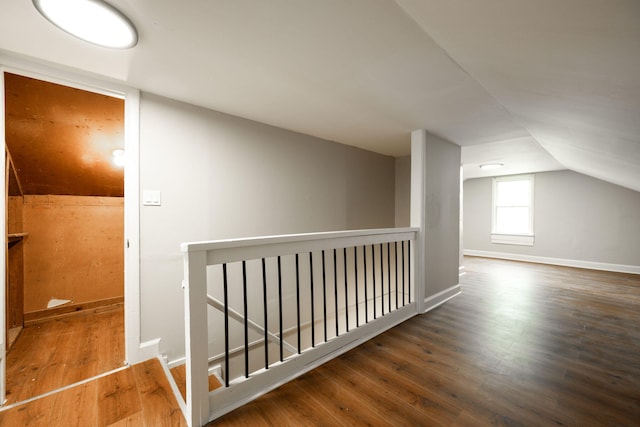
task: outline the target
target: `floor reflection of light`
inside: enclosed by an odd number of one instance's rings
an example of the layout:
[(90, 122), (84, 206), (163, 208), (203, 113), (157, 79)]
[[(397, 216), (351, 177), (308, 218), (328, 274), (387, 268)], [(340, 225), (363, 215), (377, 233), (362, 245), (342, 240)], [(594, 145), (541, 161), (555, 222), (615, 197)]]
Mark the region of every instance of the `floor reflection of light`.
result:
[[(495, 363), (494, 367), (498, 372), (506, 368), (505, 363), (513, 367), (513, 359), (509, 363), (508, 358), (514, 359), (510, 350), (527, 352), (536, 348), (536, 342), (545, 334), (535, 333), (539, 318), (544, 315), (544, 289), (539, 286), (535, 273), (524, 269), (520, 266), (504, 265), (498, 273), (488, 273), (485, 285), (494, 288), (491, 299), (484, 302), (490, 306), (489, 315), (480, 319), (479, 332), (491, 338), (481, 343), (481, 352)], [(520, 361), (516, 365), (526, 370), (531, 369)]]

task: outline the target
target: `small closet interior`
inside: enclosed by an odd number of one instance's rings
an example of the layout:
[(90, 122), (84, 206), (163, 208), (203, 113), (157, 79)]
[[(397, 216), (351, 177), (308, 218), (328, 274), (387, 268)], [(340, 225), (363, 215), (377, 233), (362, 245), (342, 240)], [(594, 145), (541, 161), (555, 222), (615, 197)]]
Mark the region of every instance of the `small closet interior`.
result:
[(9, 349), (18, 338), (23, 327), (57, 317), (109, 305), (122, 304), (124, 291), (124, 173), (114, 156), (115, 151), (121, 158), (124, 141), (124, 100), (113, 97), (5, 72), (5, 169), (6, 223), (6, 336)]

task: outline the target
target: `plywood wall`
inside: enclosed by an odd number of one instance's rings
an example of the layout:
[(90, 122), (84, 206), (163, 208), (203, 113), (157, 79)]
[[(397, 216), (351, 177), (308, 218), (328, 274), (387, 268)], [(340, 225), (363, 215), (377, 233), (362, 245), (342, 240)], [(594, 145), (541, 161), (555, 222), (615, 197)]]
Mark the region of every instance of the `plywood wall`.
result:
[(46, 309), (48, 301), (53, 298), (71, 300), (76, 304), (122, 297), (124, 293), (124, 247), (123, 243), (124, 227), (124, 199), (119, 197), (59, 196), (32, 196), (24, 196), (23, 216), (24, 228), (29, 234), (24, 243), (25, 314)]
[(19, 233), (23, 232), (23, 196), (8, 196), (7, 199), (7, 234), (15, 233)]

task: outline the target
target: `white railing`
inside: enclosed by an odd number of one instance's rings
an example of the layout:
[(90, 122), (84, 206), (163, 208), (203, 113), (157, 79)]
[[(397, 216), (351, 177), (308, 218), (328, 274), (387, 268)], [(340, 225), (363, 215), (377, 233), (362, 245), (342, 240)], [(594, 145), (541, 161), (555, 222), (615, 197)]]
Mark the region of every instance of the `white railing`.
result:
[[(183, 244), (184, 261), (186, 368), (187, 389), (185, 415), (190, 426), (201, 426), (339, 355), (416, 314), (413, 246), (418, 228), (401, 228), (319, 233), (192, 243)], [(224, 386), (209, 393), (208, 376), (211, 365), (220, 364)]]

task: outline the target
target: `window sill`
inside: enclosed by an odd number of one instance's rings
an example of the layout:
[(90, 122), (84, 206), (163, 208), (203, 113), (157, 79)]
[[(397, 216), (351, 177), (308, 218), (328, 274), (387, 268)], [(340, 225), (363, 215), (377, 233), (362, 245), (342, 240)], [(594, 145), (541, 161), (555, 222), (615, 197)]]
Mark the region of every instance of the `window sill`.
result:
[(513, 245), (530, 246), (534, 245), (534, 235), (519, 235), (503, 234), (499, 234), (491, 233), (491, 243), (500, 244)]

